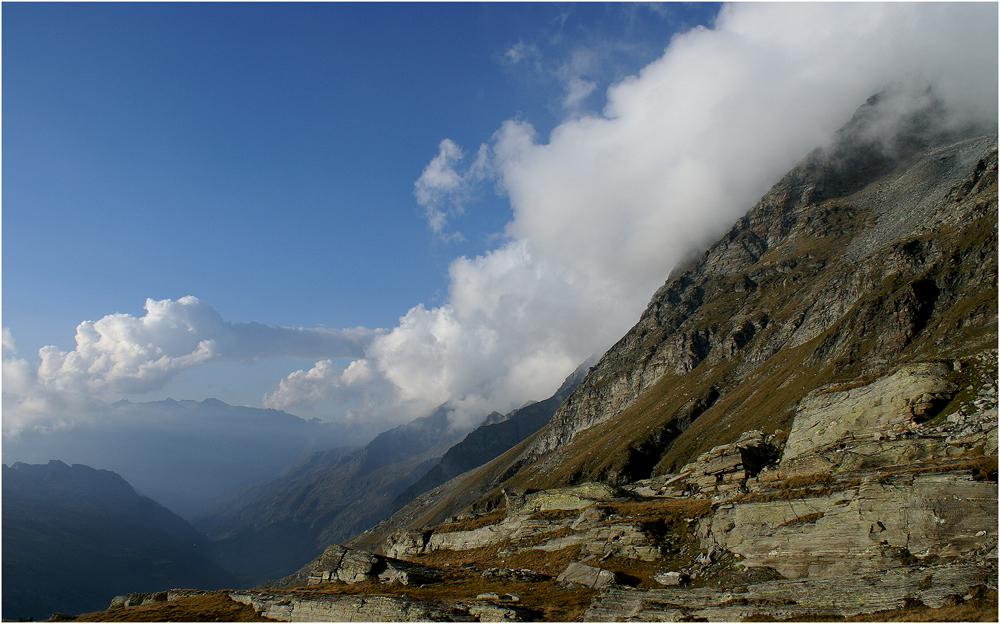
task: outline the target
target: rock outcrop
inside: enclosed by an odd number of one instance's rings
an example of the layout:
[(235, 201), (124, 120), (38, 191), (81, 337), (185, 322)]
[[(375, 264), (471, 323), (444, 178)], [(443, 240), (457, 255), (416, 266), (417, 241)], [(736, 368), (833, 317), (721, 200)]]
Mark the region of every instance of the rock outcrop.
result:
[(443, 579), (441, 574), (432, 568), (414, 563), (347, 548), (335, 544), (327, 547), (322, 554), (298, 571), (282, 579), (261, 584), (261, 589), (274, 589), (316, 585), (324, 583), (338, 581), (349, 584), (366, 582), (397, 583), (403, 585), (420, 585), (439, 582)]

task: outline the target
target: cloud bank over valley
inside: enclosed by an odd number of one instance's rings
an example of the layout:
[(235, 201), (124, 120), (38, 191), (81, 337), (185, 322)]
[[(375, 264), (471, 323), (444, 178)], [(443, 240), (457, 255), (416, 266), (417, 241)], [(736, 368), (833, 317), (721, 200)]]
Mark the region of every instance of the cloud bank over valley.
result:
[(719, 236), (798, 160), (828, 139), (868, 97), (889, 86), (923, 97), (929, 87), (949, 114), (948, 123), (997, 122), (997, 7), (993, 4), (736, 4), (723, 6), (712, 29), (699, 27), (673, 37), (660, 58), (609, 88), (601, 112), (579, 109), (594, 86), (567, 76), (566, 119), (543, 138), (527, 119), (508, 119), (480, 146), (462, 146), (446, 136), (415, 184), (414, 196), (438, 245), (458, 237), (463, 219), (474, 218), (476, 196), (494, 190), (509, 200), (511, 216), (494, 249), (473, 257), (456, 257), (450, 264), (447, 300), (439, 305), (414, 304), (392, 329), (307, 329), (229, 322), (196, 297), (146, 302), (145, 317), (116, 314), (78, 325), (74, 351), (42, 347), (38, 366), (18, 356), (10, 332), (4, 331), (3, 389), (4, 433), (67, 426), (115, 400), (161, 389), (180, 372), (215, 361), (293, 357), (316, 361), (265, 388), (261, 405), (309, 417), (370, 425), (373, 432), (413, 419), (449, 400), (460, 426), (470, 426), (493, 410), (505, 412), (529, 400), (546, 398), (586, 357), (603, 352), (634, 323), (651, 296), (676, 264)]

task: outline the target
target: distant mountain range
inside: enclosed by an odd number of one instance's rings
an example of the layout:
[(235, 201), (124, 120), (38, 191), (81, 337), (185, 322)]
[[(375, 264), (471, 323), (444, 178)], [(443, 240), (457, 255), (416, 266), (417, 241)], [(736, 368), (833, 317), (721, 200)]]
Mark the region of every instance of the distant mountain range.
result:
[(3, 581), (2, 604), (4, 620), (48, 618), (53, 612), (80, 613), (105, 609), (114, 595), (138, 591), (154, 592), (176, 587), (220, 588), (234, 586), (236, 578), (210, 561), (211, 543), (177, 515), (147, 497), (141, 496), (118, 474), (77, 464), (69, 466), (59, 460), (42, 465), (16, 464), (2, 467), (2, 567)]
[(315, 420), (308, 421), (281, 411), (228, 405), (212, 398), (201, 402), (167, 400), (137, 404), (121, 401), (110, 406), (102, 416), (93, 422), (81, 422), (70, 428), (48, 432), (24, 431), (17, 437), (3, 439), (4, 462), (44, 463), (52, 459), (104, 468), (119, 473), (140, 492), (151, 497), (185, 518), (208, 512), (243, 488), (273, 479), (296, 466), (314, 452), (341, 445), (342, 432), (333, 425)]

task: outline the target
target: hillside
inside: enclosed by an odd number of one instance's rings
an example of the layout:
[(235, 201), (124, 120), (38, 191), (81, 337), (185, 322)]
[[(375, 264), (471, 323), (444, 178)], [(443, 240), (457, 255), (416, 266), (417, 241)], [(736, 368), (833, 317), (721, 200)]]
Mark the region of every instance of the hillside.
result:
[(545, 428), (514, 451), (462, 477), (444, 490), (459, 492), (453, 503), (446, 492), (400, 512), (400, 524), (413, 527), (440, 522), (472, 502), (459, 493), (469, 490), (494, 493), (478, 504), (484, 510), (501, 501), (500, 487), (551, 488), (591, 480), (620, 484), (675, 471), (692, 458), (749, 430), (788, 431), (798, 402), (809, 392), (832, 384), (870, 381), (914, 360), (968, 358), (996, 345), (996, 213), (992, 208), (994, 135), (932, 133), (927, 126), (935, 111), (923, 111), (901, 124), (892, 140), (872, 139), (868, 129), (882, 125), (878, 97), (872, 98), (824, 149), (816, 150), (775, 185), (727, 234), (688, 266), (680, 267), (656, 293), (636, 326), (605, 354)]
[(194, 519), (194, 523), (215, 541), (215, 547), (225, 567), (239, 572), (245, 585), (285, 576), (322, 551), (327, 544), (343, 541), (373, 525), (421, 493), (504, 452), (543, 426), (584, 375), (587, 365), (583, 365), (569, 377), (551, 398), (529, 404), (504, 416), (494, 415), (462, 439), (463, 430), (452, 428), (447, 404), (433, 413), (383, 433), (360, 450), (332, 449), (315, 454), (289, 473), (269, 483), (244, 491), (219, 512)]
[(233, 586), (236, 578), (208, 561), (211, 544), (185, 521), (150, 499), (139, 495), (118, 474), (77, 464), (70, 467), (57, 460), (44, 465), (15, 464), (3, 467), (3, 619), (46, 618), (54, 612), (75, 613), (103, 608), (124, 588), (147, 592), (187, 586), (210, 589)]
[(547, 424), (557, 409), (580, 382), (594, 360), (587, 361), (569, 376), (550, 398), (530, 403), (504, 416), (497, 422), (486, 422), (468, 434), (462, 441), (450, 448), (433, 468), (394, 500), (392, 512), (401, 507), (417, 496), (493, 459), (512, 448)]

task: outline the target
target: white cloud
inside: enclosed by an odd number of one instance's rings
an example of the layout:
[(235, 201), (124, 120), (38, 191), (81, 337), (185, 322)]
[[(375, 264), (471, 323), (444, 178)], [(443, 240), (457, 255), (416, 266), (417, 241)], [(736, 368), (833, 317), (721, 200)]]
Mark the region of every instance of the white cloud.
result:
[(563, 101), (563, 108), (570, 110), (575, 110), (581, 107), (585, 99), (595, 91), (597, 87), (596, 83), (592, 81), (583, 79), (578, 76), (571, 76), (566, 82), (566, 94)]
[(249, 360), (278, 357), (358, 357), (364, 354), (364, 345), (382, 331), (359, 328), (340, 330), (273, 327), (257, 323), (231, 323), (223, 321), (217, 311), (194, 297), (188, 296), (175, 301), (146, 299), (145, 315), (138, 317), (122, 313), (108, 315), (96, 321), (84, 321), (76, 328), (76, 349), (65, 353), (53, 345), (39, 349), (40, 364), (36, 367), (16, 356), (13, 338), (8, 328), (4, 329), (3, 389), (5, 433), (27, 426), (50, 426), (85, 417), (84, 413), (125, 395), (146, 393), (161, 388), (180, 371), (218, 360)]
[[(445, 400), (500, 411), (551, 393), (573, 367), (594, 352), (605, 349), (632, 325), (652, 294), (679, 260), (718, 237), (800, 158), (827, 139), (871, 95), (890, 85), (933, 85), (936, 94), (953, 113), (997, 121), (997, 7), (991, 4), (777, 4), (730, 4), (721, 11), (714, 29), (700, 27), (674, 37), (664, 54), (637, 74), (610, 87), (603, 113), (570, 117), (543, 141), (527, 121), (505, 121), (486, 151), (502, 192), (509, 196), (513, 217), (506, 227), (507, 243), (477, 258), (458, 258), (451, 264), (449, 303), (436, 308), (414, 307), (402, 318), (398, 327), (371, 342), (364, 359), (373, 380), (388, 383), (394, 391), (367, 406), (370, 417), (402, 420)], [(446, 197), (470, 198), (470, 177), (454, 169), (462, 156), (459, 146), (446, 140), (418, 183), (440, 207)], [(590, 93), (585, 73), (593, 67), (585, 54), (553, 70), (567, 85), (566, 107), (578, 106)], [(538, 57), (538, 51), (521, 42), (506, 51), (511, 64)]]
[(449, 220), (463, 214), (466, 203), (470, 201), (476, 185), (491, 175), (487, 145), (481, 146), (475, 159), (465, 171), (460, 173), (456, 168), (464, 158), (462, 150), (452, 141), (446, 138), (439, 144), (439, 153), (431, 161), (414, 184), (414, 193), (417, 201), (425, 210), (425, 216), (432, 231), (443, 239), (462, 239), (460, 232), (445, 234), (445, 228)]
[(540, 57), (540, 51), (536, 44), (527, 44), (523, 41), (519, 41), (507, 49), (503, 56), (504, 61), (511, 64), (518, 64), (524, 61), (531, 60), (537, 63)]

